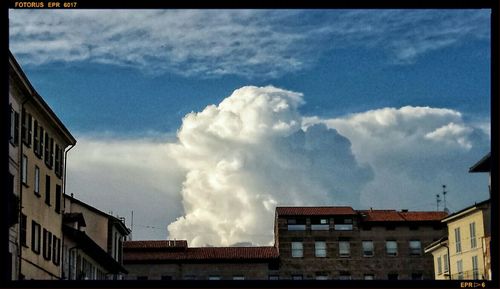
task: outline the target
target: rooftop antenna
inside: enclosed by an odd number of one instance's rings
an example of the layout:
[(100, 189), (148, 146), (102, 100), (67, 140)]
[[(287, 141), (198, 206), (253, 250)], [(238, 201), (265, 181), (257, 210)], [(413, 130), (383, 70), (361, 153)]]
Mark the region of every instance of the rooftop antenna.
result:
[(134, 223), (133, 225), (134, 219), (134, 213), (132, 209), (131, 214), (131, 230), (129, 238), (130, 236), (130, 240), (134, 240), (132, 238), (133, 231), (133, 229)]
[(444, 207), (444, 211), (448, 213), (449, 211), (446, 204), (446, 195), (447, 193), (446, 189), (446, 185), (442, 185), (443, 189), (443, 197)]
[(440, 195), (438, 194), (436, 194), (436, 204), (437, 208), (436, 206), (436, 211), (439, 211), (439, 203), (441, 202)]

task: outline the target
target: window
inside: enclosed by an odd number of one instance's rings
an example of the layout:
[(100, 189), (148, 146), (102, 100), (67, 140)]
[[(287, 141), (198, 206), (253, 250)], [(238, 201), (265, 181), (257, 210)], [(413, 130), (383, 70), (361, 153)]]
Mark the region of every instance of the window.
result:
[(456, 253), (460, 253), (461, 251), (461, 241), (460, 232), (460, 228), (456, 228), (454, 229), (455, 237)]
[(475, 222), (473, 222), (469, 224), (470, 232), (470, 234), (471, 248), (475, 248), (477, 247), (476, 232)]
[(22, 246), (27, 247), (27, 216), (23, 214), (21, 214), (20, 229), (20, 242)]
[(397, 243), (396, 241), (386, 241), (386, 249), (387, 255), (392, 256), (397, 256), (398, 252), (398, 248)]
[(303, 276), (301, 275), (292, 275), (292, 280), (303, 280)]
[(54, 140), (51, 136), (49, 144), (50, 148), (49, 167), (52, 167), (54, 163)]
[(388, 274), (388, 280), (398, 280), (398, 274), (396, 273), (392, 273)]
[(421, 241), (417, 240), (413, 240), (409, 242), (409, 245), (410, 255), (421, 255)]
[(14, 145), (18, 145), (19, 143), (19, 113), (14, 110), (11, 104), (11, 109), (10, 128), (10, 142)]
[(363, 256), (366, 257), (370, 257), (374, 255), (374, 248), (373, 241), (369, 240), (365, 241), (362, 241), (363, 252)]
[(341, 272), (339, 276), (339, 280), (351, 280), (351, 274), (348, 272)]
[(35, 165), (35, 177), (34, 192), (39, 198), (40, 196), (40, 171), (39, 167)]
[(38, 157), (41, 159), (43, 158), (44, 152), (44, 131), (43, 127), (40, 126), (40, 136), (39, 149), (39, 153)]
[(364, 274), (364, 280), (374, 280), (374, 274)]
[(53, 236), (53, 248), (52, 261), (55, 265), (59, 265), (60, 261), (60, 252), (61, 240), (54, 235)]
[(349, 257), (350, 255), (350, 245), (349, 241), (339, 241), (339, 256), (342, 257)]
[(21, 133), (22, 141), (26, 146), (30, 147), (32, 142), (31, 137), (32, 139), (32, 116), (28, 113), (25, 112), (27, 111), (23, 108), (22, 112)]
[(311, 230), (323, 230), (328, 231), (329, 229), (329, 219), (327, 218), (313, 218), (311, 221)]
[(423, 280), (423, 274), (421, 273), (412, 273), (411, 278), (413, 280)]
[(208, 279), (209, 280), (221, 280), (220, 276), (216, 275), (210, 275)]
[(441, 256), (438, 256), (437, 259), (437, 271), (438, 275), (441, 275), (442, 273), (442, 261)]
[(316, 280), (328, 280), (328, 275), (325, 273), (317, 273), (315, 277)]
[(38, 121), (36, 120), (34, 120), (34, 127), (33, 146), (34, 154), (37, 156), (39, 156), (40, 152), (39, 151), (39, 136), (38, 132), (39, 130)]
[(50, 206), (51, 204), (50, 188), (51, 188), (50, 180), (50, 176), (48, 175), (46, 175), (45, 190), (45, 203)]
[(306, 230), (306, 224), (305, 219), (289, 219), (287, 220), (288, 226), (288, 230), (291, 231), (302, 231)]
[(463, 264), (462, 260), (458, 260), (456, 264), (457, 266), (457, 278), (458, 280), (462, 280), (464, 278), (463, 271)]
[(292, 257), (303, 257), (303, 246), (302, 242), (293, 242), (291, 243), (292, 249)]
[(54, 166), (55, 174), (60, 178), (62, 174), (62, 168), (61, 163), (62, 151), (58, 144), (56, 144), (55, 147), (55, 164)]
[(49, 168), (50, 166), (50, 142), (48, 133), (47, 131), (45, 132), (44, 143), (45, 148), (44, 155), (45, 163)]
[(28, 170), (28, 160), (26, 155), (23, 155), (22, 164), (22, 180), (23, 184), (27, 185), (28, 177), (27, 178)]
[(325, 241), (316, 241), (315, 244), (315, 256), (318, 257), (325, 257), (327, 256), (327, 252), (326, 243)]
[(55, 211), (58, 213), (60, 213), (61, 207), (61, 186), (58, 184), (56, 184), (55, 201)]
[(279, 280), (279, 275), (269, 275), (268, 278), (268, 280)]
[(479, 276), (478, 263), (478, 257), (477, 255), (472, 257), (472, 267), (473, 279), (475, 280), (479, 280)]
[(33, 220), (32, 219), (31, 234), (31, 248), (34, 253), (38, 254), (40, 253), (41, 233), (41, 227), (38, 223)]
[(237, 276), (233, 276), (233, 280), (245, 280), (245, 277), (241, 275), (235, 275)]
[(43, 229), (43, 256), (46, 260), (50, 260), (51, 259), (52, 247), (52, 233), (48, 231), (45, 229)]
[(449, 271), (449, 265), (448, 254), (444, 254), (443, 257), (443, 272), (446, 273)]

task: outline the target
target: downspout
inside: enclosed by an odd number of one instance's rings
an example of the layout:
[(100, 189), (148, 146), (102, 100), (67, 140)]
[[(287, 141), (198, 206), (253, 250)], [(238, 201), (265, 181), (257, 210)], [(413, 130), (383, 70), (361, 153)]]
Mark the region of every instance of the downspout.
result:
[[(20, 176), (19, 181), (19, 217), (18, 215), (19, 220), (18, 225), (19, 223), (19, 228), (17, 236), (18, 238), (18, 275), (18, 279), (19, 281), (22, 274), (21, 272), (22, 266), (22, 245), (20, 239), (21, 224), (21, 220), (23, 205), (22, 201), (23, 191), (23, 180), (22, 182), (23, 177), (22, 173), (23, 169), (23, 143), (22, 128), (23, 124), (21, 123), (21, 137), (19, 142), (20, 164), (20, 169), (21, 173), (18, 175)], [(32, 98), (27, 96), (21, 103), (21, 107), (20, 118), (22, 123), (22, 116), (24, 105)]]
[[(63, 216), (66, 211), (66, 200), (65, 196), (66, 188), (66, 168), (67, 158), (67, 154), (74, 146), (75, 145), (71, 145), (71, 146), (69, 149), (65, 150), (64, 159), (63, 158), (64, 163), (64, 167), (63, 186), (63, 194), (62, 198), (63, 208), (63, 211), (62, 209)], [(64, 259), (64, 250), (65, 238), (64, 233), (61, 232), (62, 242), (62, 248), (63, 248), (61, 256), (63, 261)], [(69, 255), (71, 251), (71, 250), (77, 247), (72, 247), (68, 253)], [(70, 211), (71, 213), (71, 208)]]

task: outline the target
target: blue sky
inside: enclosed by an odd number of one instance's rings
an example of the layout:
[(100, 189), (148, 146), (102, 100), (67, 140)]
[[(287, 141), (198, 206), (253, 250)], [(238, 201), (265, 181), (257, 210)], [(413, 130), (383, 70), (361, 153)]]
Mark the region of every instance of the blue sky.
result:
[[(98, 182), (93, 169), (83, 172), (85, 153), (97, 156), (112, 147), (128, 156), (138, 146), (149, 152), (165, 149), (164, 163), (177, 163), (163, 174), (170, 183), (167, 190), (151, 179), (137, 180), (137, 190), (155, 191), (155, 198), (172, 200), (171, 205), (158, 206), (152, 216), (143, 216), (143, 229), (137, 227), (137, 234), (144, 238), (164, 238), (166, 225), (176, 223), (169, 230), (169, 236), (192, 237), (179, 235), (179, 231), (200, 226), (200, 221), (190, 217), (190, 209), (197, 206), (196, 201), (189, 201), (186, 185), (190, 172), (200, 171), (202, 167), (189, 167), (187, 158), (173, 152), (173, 146), (187, 144), (177, 132), (182, 131), (183, 118), (191, 112), (200, 112), (210, 105), (217, 105), (230, 96), (255, 98), (258, 90), (234, 92), (245, 86), (271, 86), (288, 91), (278, 93), (290, 106), (294, 100), (289, 91), (301, 93), (301, 104), (289, 113), (300, 120), (305, 131), (306, 123), (329, 127), (314, 140), (334, 146), (345, 137), (350, 145), (336, 155), (346, 153), (346, 158), (363, 177), (364, 187), (342, 186), (360, 194), (351, 205), (358, 207), (368, 207), (382, 197), (393, 198), (398, 187), (411, 180), (412, 190), (426, 195), (426, 201), (410, 209), (435, 209), (433, 187), (439, 192), (442, 183), (447, 182), (458, 194), (449, 204), (457, 209), (487, 197), (486, 177), (467, 173), (468, 167), (489, 151), (490, 93), (490, 10), (457, 10), (450, 10), (150, 10), (10, 10), (10, 47), (32, 83), (79, 141), (79, 146), (72, 152), (74, 177), (69, 176), (69, 185), (83, 200), (92, 200), (97, 194), (96, 190), (107, 190), (111, 196), (130, 190), (120, 170), (138, 168), (111, 158), (104, 165), (97, 160), (94, 167), (105, 167), (116, 175), (113, 180)], [(440, 141), (441, 148), (419, 146), (419, 141), (394, 147), (389, 153), (384, 148), (393, 141), (391, 137), (401, 132), (430, 141)], [(112, 196), (108, 202), (102, 202), (103, 209), (127, 216), (131, 210), (146, 212), (144, 208), (134, 207), (133, 201), (114, 204)], [(304, 198), (269, 193), (269, 202), (303, 204), (310, 192), (299, 192)], [(225, 244), (244, 241), (263, 243), (268, 239), (235, 234), (233, 240), (207, 239), (199, 243)], [(378, 149), (378, 140), (355, 131), (365, 123), (367, 131), (378, 131), (379, 127), (371, 127), (373, 121), (379, 121), (381, 132), (377, 137), (389, 142)], [(383, 186), (392, 171), (407, 165), (414, 166), (389, 188)], [(426, 176), (428, 162), (436, 162), (437, 171), (450, 170), (440, 178)], [(342, 200), (342, 188), (326, 192), (324, 202)], [(331, 177), (316, 175), (318, 182), (310, 185), (321, 191), (328, 184), (325, 180)], [(410, 199), (385, 202), (395, 208), (410, 207)], [(260, 193), (274, 186), (256, 177), (256, 183), (264, 184), (250, 193)], [(83, 185), (94, 177), (100, 185), (91, 189)], [(145, 156), (139, 159), (145, 163), (163, 159), (160, 153), (152, 160)], [(407, 151), (423, 151), (427, 156), (420, 159)], [(260, 210), (266, 201), (255, 200), (255, 212)], [(394, 164), (388, 165), (382, 160), (392, 153)], [(219, 152), (212, 151), (198, 157), (210, 159)], [(369, 191), (395, 192), (387, 195), (370, 195)], [(374, 158), (362, 153), (365, 147), (373, 150)], [(157, 148), (158, 139), (162, 140), (166, 148)], [(213, 224), (220, 223), (222, 218), (213, 217)], [(223, 235), (219, 225), (213, 234)], [(239, 173), (248, 174), (245, 164)], [(427, 129), (418, 137), (413, 133)], [(126, 192), (125, 196), (132, 198), (133, 192)], [(298, 185), (287, 190), (300, 190)], [(336, 167), (320, 168), (335, 171)], [(286, 138), (297, 131), (292, 129)]]

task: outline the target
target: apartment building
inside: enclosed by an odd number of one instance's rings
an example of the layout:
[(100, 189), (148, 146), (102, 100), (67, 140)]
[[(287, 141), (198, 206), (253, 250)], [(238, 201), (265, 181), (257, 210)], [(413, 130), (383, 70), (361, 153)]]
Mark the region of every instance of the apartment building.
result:
[(127, 241), (124, 245), (124, 264), (129, 273), (126, 278), (134, 280), (253, 280), (264, 280), (276, 273), (278, 268), (278, 255), (275, 247), (188, 247), (186, 240), (166, 240), (164, 241)]
[(433, 259), (423, 254), (422, 248), (441, 237), (445, 231), (445, 227), (439, 221), (446, 216), (446, 212), (417, 212), (389, 210), (354, 210), (350, 207), (278, 207), (276, 211), (275, 230), (276, 245), (279, 251), (280, 261), (279, 278), (297, 280), (307, 279), (326, 280), (330, 279), (343, 280), (371, 280), (375, 279), (390, 280), (433, 279)]
[(11, 279), (59, 279), (61, 275), (61, 255), (63, 196), (65, 181), (65, 159), (67, 150), (76, 144), (75, 139), (57, 116), (33, 87), (12, 54), (9, 52), (9, 103), (11, 112), (9, 148), (9, 187), (12, 188), (13, 211), (17, 218), (17, 222), (10, 229), (10, 252), (12, 260)]
[(441, 240), (433, 243), (425, 248), (425, 252), (433, 254), (435, 271), (435, 279), (440, 280), (446, 279), (455, 280), (482, 280), (486, 279), (491, 280), (491, 270), (487, 265), (489, 262), (489, 247), (491, 227), (490, 222), (491, 216), (490, 201), (486, 200), (463, 209), (450, 215), (441, 221), (447, 225), (449, 234)]
[(88, 204), (72, 196), (64, 195), (65, 211), (63, 217), (63, 233), (64, 237), (63, 250), (64, 257), (63, 262), (63, 275), (65, 279), (74, 280), (104, 280), (106, 279), (117, 280), (123, 279), (123, 276), (129, 272), (122, 266), (123, 258), (123, 243), (131, 231), (126, 226), (124, 220), (103, 212)]
[(186, 241), (126, 241), (124, 247), (124, 266), (129, 272), (128, 279), (199, 280), (251, 280), (293, 280), (406, 279), (433, 279), (433, 257), (424, 255), (421, 249), (444, 235), (446, 226), (439, 221), (446, 216), (446, 212), (417, 212), (386, 210), (355, 210), (350, 207), (277, 207), (275, 217), (275, 247), (217, 247), (189, 248)]

